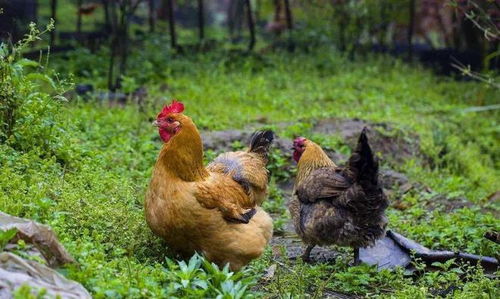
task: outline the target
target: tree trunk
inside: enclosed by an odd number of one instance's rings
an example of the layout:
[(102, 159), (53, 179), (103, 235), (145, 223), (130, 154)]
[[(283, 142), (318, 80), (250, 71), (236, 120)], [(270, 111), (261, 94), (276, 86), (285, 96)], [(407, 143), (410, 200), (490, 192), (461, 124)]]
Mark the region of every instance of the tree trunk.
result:
[(233, 42), (236, 40), (240, 39), (241, 35), (242, 26), (244, 19), (246, 3), (245, 0), (231, 0), (228, 7), (227, 18), (228, 27), (231, 41)]
[(247, 13), (248, 24), (250, 35), (250, 41), (248, 47), (248, 51), (252, 51), (255, 45), (256, 40), (255, 35), (255, 26), (252, 12), (250, 0), (245, 0), (246, 9)]
[(115, 56), (117, 55), (118, 41), (118, 31), (117, 33), (118, 28), (117, 11), (117, 7), (116, 0), (109, 1), (109, 7), (108, 5), (108, 1), (104, 0), (106, 3), (107, 11), (106, 16), (107, 14), (107, 20), (109, 23), (110, 37), (109, 42), (110, 40), (110, 56), (108, 70), (108, 90), (113, 91), (115, 90), (114, 70), (115, 68)]
[(156, 23), (156, 13), (155, 0), (149, 0), (149, 22), (149, 30), (150, 32), (154, 32), (155, 31)]
[(77, 10), (78, 8), (77, 17), (77, 23), (76, 30), (78, 34), (78, 36), (80, 36), (82, 24), (82, 15), (80, 11), (80, 9), (82, 5), (82, 0), (78, 0), (77, 3)]
[(130, 4), (124, 6), (121, 12), (121, 19), (119, 27), (118, 35), (120, 55), (119, 69), (119, 73), (117, 75), (115, 87), (120, 89), (121, 85), (122, 76), (126, 75), (126, 70), (128, 57), (129, 37), (129, 33), (128, 31), (129, 27), (128, 16), (129, 8)]
[(416, 0), (409, 0), (409, 22), (407, 38), (408, 48), (408, 60), (412, 62), (413, 56), (413, 46), (412, 42), (414, 30), (415, 20), (415, 8)]
[(109, 1), (107, 0), (102, 0), (102, 4), (104, 9), (104, 16), (105, 30), (108, 31), (111, 29), (111, 25), (109, 7)]
[(387, 29), (387, 25), (386, 8), (386, 4), (387, 3), (383, 2), (380, 5), (380, 9), (379, 14), (380, 12), (381, 27), (377, 30), (376, 34), (379, 36), (377, 37), (379, 46), (383, 49), (385, 48), (385, 40)]
[(281, 0), (274, 0), (274, 22), (278, 22), (280, 21), (281, 7)]
[(289, 0), (284, 0), (285, 12), (286, 20), (287, 24), (287, 28), (288, 30), (292, 30), (293, 28), (293, 21), (291, 9), (290, 5)]
[(114, 38), (110, 38), (110, 57), (108, 69), (108, 90), (113, 91), (114, 91), (114, 64), (114, 60), (116, 53), (116, 41)]
[(288, 34), (288, 51), (293, 51), (295, 47), (294, 48), (294, 43), (292, 39), (292, 32), (291, 32), (293, 28), (293, 21), (291, 9), (290, 5), (289, 0), (284, 0), (285, 11), (285, 15), (287, 24)]
[(203, 0), (198, 0), (198, 19), (199, 33), (199, 37), (200, 43), (203, 42), (204, 38), (204, 22), (205, 24), (204, 17), (204, 7)]
[(175, 26), (174, 6), (173, 0), (167, 0), (168, 7), (167, 12), (168, 10), (169, 29), (171, 41), (171, 46), (173, 49), (177, 49), (177, 40)]

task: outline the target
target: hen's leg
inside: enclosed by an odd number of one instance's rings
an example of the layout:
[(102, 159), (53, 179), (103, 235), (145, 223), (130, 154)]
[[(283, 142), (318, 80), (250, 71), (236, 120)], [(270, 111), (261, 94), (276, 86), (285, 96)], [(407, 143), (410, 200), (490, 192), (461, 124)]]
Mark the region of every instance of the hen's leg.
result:
[(359, 248), (357, 247), (355, 248), (354, 249), (354, 266), (356, 266), (360, 264), (359, 253)]
[(311, 263), (310, 254), (312, 250), (315, 246), (316, 245), (307, 245), (306, 249), (305, 249), (303, 254), (302, 256), (302, 260), (307, 263)]

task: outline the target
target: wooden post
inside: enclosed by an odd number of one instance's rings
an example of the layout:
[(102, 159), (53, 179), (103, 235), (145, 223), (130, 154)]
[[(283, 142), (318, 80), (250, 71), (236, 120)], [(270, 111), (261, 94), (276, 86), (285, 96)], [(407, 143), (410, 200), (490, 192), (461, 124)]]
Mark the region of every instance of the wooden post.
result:
[[(51, 17), (54, 21), (54, 23), (57, 27), (57, 0), (51, 0)], [(54, 28), (50, 33), (50, 48), (53, 48), (55, 43), (56, 35), (56, 29)]]
[(177, 49), (177, 43), (175, 27), (175, 22), (174, 9), (173, 0), (167, 0), (168, 9), (166, 10), (168, 11), (169, 27), (171, 42), (171, 46), (173, 49)]
[(156, 19), (155, 0), (149, 0), (149, 30), (150, 32), (154, 32), (155, 31)]
[(198, 0), (198, 17), (199, 33), (199, 37), (200, 43), (203, 42), (204, 38), (204, 7), (203, 0)]
[(408, 34), (407, 39), (408, 37), (407, 43), (408, 41), (408, 59), (410, 62), (413, 58), (413, 46), (412, 42), (414, 30), (415, 16), (415, 5), (416, 0), (409, 0), (409, 19)]
[(248, 25), (250, 33), (250, 41), (248, 47), (248, 51), (252, 51), (255, 45), (256, 40), (255, 35), (255, 26), (252, 12), (250, 0), (245, 0), (245, 2), (247, 13)]

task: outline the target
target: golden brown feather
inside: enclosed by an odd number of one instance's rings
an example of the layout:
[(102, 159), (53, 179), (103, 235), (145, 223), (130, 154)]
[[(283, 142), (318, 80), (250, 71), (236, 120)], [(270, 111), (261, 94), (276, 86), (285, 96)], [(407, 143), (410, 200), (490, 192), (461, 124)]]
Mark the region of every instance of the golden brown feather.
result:
[[(209, 260), (221, 266), (229, 262), (231, 270), (237, 270), (252, 260), (260, 256), (272, 235), (272, 221), (268, 214), (258, 206), (255, 194), (266, 193), (267, 187), (267, 173), (264, 156), (260, 159), (250, 151), (243, 153), (226, 153), (229, 157), (240, 164), (244, 174), (253, 169), (255, 176), (243, 175), (244, 181), (238, 182), (233, 177), (236, 172), (227, 172), (223, 162), (218, 162), (207, 168), (203, 167), (203, 149), (200, 135), (191, 119), (181, 113), (170, 113), (165, 116), (169, 118), (169, 123), (177, 124), (173, 131), (166, 123), (166, 131), (160, 133), (165, 142), (154, 168), (152, 177), (145, 201), (145, 211), (147, 223), (154, 233), (166, 240), (169, 247), (184, 256), (188, 256), (196, 252), (202, 253)], [(250, 186), (248, 191), (242, 184)], [(266, 179), (266, 184), (259, 184)], [(261, 188), (253, 190), (254, 186)]]

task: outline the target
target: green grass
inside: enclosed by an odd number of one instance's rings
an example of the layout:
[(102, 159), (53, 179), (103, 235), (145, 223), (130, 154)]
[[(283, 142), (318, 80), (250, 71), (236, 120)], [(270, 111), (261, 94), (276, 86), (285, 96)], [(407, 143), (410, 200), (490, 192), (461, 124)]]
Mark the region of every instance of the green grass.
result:
[[(498, 214), (498, 203), (489, 203), (486, 196), (500, 189), (499, 162), (499, 111), (464, 113), (463, 108), (498, 103), (500, 92), (474, 82), (459, 82), (436, 76), (417, 66), (410, 66), (388, 57), (369, 57), (352, 62), (327, 47), (312, 53), (283, 53), (243, 56), (222, 52), (182, 56), (171, 54), (162, 39), (145, 40), (145, 51), (133, 53), (128, 83), (130, 88), (145, 84), (150, 94), (141, 109), (133, 102), (123, 107), (113, 106), (93, 100), (74, 99), (67, 103), (50, 100), (49, 90), (38, 82), (21, 82), (25, 88), (17, 91), (33, 94), (31, 102), (23, 102), (16, 133), (0, 145), (0, 210), (51, 225), (79, 264), (63, 270), (67, 276), (80, 282), (97, 298), (189, 296), (202, 295), (214, 297), (225, 289), (235, 290), (234, 285), (241, 282), (245, 296), (259, 296), (257, 291), (272, 297), (321, 297), (329, 291), (361, 295), (379, 295), (385, 297), (425, 298), (449, 286), (459, 286), (450, 296), (460, 298), (492, 298), (498, 295), (498, 280), (486, 278), (481, 270), (464, 267), (438, 272), (425, 271), (415, 279), (400, 271), (384, 271), (379, 273), (369, 266), (349, 267), (350, 252), (341, 248), (342, 258), (331, 264), (307, 265), (284, 260), (271, 281), (254, 285), (273, 262), (270, 248), (261, 259), (253, 262), (241, 276), (233, 280), (204, 264), (202, 259), (193, 261), (192, 268), (165, 259), (170, 256), (164, 245), (149, 230), (144, 220), (142, 202), (161, 142), (149, 121), (173, 97), (185, 102), (186, 112), (202, 130), (240, 128), (265, 121), (264, 126), (276, 128), (279, 135), (291, 138), (298, 134), (309, 135), (312, 122), (329, 117), (355, 117), (375, 122), (388, 122), (403, 132), (417, 132), (425, 159), (416, 157), (395, 169), (449, 197), (466, 196), (474, 205), (448, 213), (437, 210), (429, 212), (422, 206), (433, 198), (424, 193), (409, 193), (401, 198), (410, 206), (405, 212), (389, 208), (390, 226), (429, 247), (465, 250), (475, 254), (496, 255), (500, 247), (481, 237), (486, 230), (500, 229), (500, 223), (493, 213)], [(58, 70), (60, 79), (73, 72), (75, 82), (91, 82), (99, 87), (105, 86), (106, 59), (103, 52), (93, 55), (84, 50), (79, 50), (65, 57), (51, 57), (51, 66)], [(274, 183), (294, 174), (283, 170), (288, 163), (276, 153), (271, 167), (275, 168), (270, 201), (264, 207), (279, 215), (281, 223), (287, 219), (281, 192)], [(316, 135), (312, 138), (326, 145), (348, 151), (340, 138)], [(38, 90), (47, 91), (46, 97), (36, 94)], [(283, 122), (293, 123), (282, 128), (276, 125)], [(205, 283), (210, 290), (203, 293)]]

